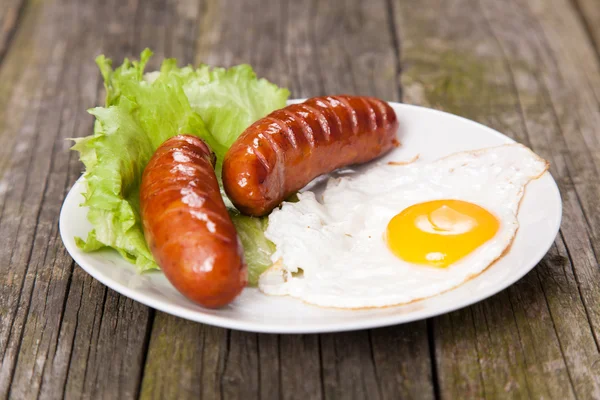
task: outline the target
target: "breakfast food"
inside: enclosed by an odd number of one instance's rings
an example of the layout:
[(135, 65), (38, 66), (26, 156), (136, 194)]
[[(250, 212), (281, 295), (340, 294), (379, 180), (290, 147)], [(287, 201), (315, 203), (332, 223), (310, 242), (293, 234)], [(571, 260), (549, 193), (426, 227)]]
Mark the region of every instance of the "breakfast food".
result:
[(144, 170), (140, 191), (140, 204), (145, 238), (155, 259), (171, 283), (188, 298), (206, 307), (220, 307), (232, 301), (246, 285), (247, 273), (241, 245), (222, 198), (214, 169), (214, 156), (202, 139), (189, 135), (178, 135), (167, 140), (158, 149)]
[(346, 95), (318, 97), (277, 110), (256, 122), (243, 132), (226, 153), (222, 172), (224, 189), (235, 206), (245, 214), (256, 216), (266, 215), (286, 198), (306, 185), (316, 177), (347, 165), (367, 162), (391, 150), (397, 143), (398, 122), (392, 107), (377, 98)]
[[(396, 147), (399, 123), (393, 107), (380, 99), (347, 95), (318, 97), (286, 106), (288, 91), (256, 76), (248, 64), (225, 69), (202, 66), (177, 68), (174, 60), (165, 60), (159, 71), (145, 74), (144, 68), (152, 52), (144, 50), (138, 63), (127, 60), (117, 69), (102, 55), (97, 60), (106, 85), (106, 105), (89, 111), (96, 117), (93, 135), (77, 139), (74, 147), (85, 165), (83, 202), (92, 228), (85, 239), (76, 238), (77, 245), (86, 252), (111, 247), (142, 272), (160, 268), (176, 289), (192, 300), (208, 308), (228, 305), (247, 285), (257, 285), (266, 294), (292, 296), (316, 305), (346, 308), (378, 307), (405, 303), (442, 293), (477, 275), (507, 251), (518, 228), (517, 211), (525, 186), (548, 168), (546, 162), (519, 144), (459, 153), (434, 162), (404, 161), (373, 164), (336, 172), (322, 195), (305, 186), (315, 178), (347, 165), (367, 163)], [(427, 128), (412, 125), (408, 116), (405, 126), (418, 132), (406, 138), (409, 145), (416, 137), (426, 147)], [(284, 202), (298, 190), (297, 202)]]
[[(74, 238), (78, 248), (85, 252), (93, 252), (102, 249), (111, 248), (116, 251), (140, 273), (160, 269), (148, 246), (142, 227), (142, 217), (140, 211), (140, 186), (144, 169), (160, 145), (170, 138), (183, 133), (201, 138), (216, 156), (215, 170), (219, 177), (223, 159), (228, 148), (249, 125), (277, 109), (285, 107), (289, 91), (257, 76), (251, 66), (245, 64), (224, 68), (203, 65), (178, 67), (176, 59), (165, 59), (157, 71), (146, 72), (146, 67), (152, 55), (151, 50), (145, 49), (138, 60), (125, 59), (119, 67), (101, 54), (96, 60), (103, 77), (106, 92), (105, 103), (88, 111), (95, 117), (92, 135), (75, 139), (74, 149), (85, 166), (83, 191), (85, 212), (91, 227), (86, 236)], [(263, 237), (265, 220), (239, 214), (224, 195), (224, 200), (244, 248), (244, 257), (248, 267), (248, 284), (256, 285), (258, 277), (270, 265), (271, 243)]]
[(259, 287), (265, 294), (288, 295), (319, 306), (355, 308), (391, 306), (429, 297), (449, 290), (478, 275), (508, 250), (518, 229), (517, 213), (525, 187), (530, 181), (539, 177), (547, 170), (548, 164), (523, 145), (514, 144), (454, 154), (430, 163), (418, 161), (407, 165), (387, 164), (373, 166), (363, 173), (330, 180), (321, 198), (309, 191), (298, 194), (299, 202), (286, 202), (270, 214), (266, 236), (276, 244), (276, 250), (272, 257), (274, 265), (260, 276)]

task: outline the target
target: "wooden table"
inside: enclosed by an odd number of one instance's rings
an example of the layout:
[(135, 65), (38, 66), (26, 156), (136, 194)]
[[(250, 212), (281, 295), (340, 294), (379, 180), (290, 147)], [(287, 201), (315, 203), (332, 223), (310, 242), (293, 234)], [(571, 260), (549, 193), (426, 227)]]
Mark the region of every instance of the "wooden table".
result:
[[(193, 398), (288, 399), (511, 398), (600, 399), (600, 272), (596, 256), (600, 251), (600, 2), (596, 0), (411, 0), (394, 1), (204, 0), (0, 0), (0, 396), (14, 398)], [(57, 222), (64, 196), (83, 170), (67, 139), (91, 134), (93, 119), (84, 110), (103, 102), (103, 88), (93, 57), (103, 52), (120, 63), (124, 56), (136, 57), (146, 45), (156, 51), (152, 69), (167, 55), (185, 62), (227, 66), (248, 61), (260, 75), (291, 89), (293, 98), (344, 92), (370, 95), (438, 108), (479, 121), (523, 142), (552, 163), (551, 171), (559, 184), (564, 204), (563, 227), (548, 255), (532, 272), (512, 287), (472, 307), (429, 320), (382, 329), (325, 335), (267, 335), (237, 332), (194, 323), (158, 312), (107, 289), (74, 264), (61, 243)]]

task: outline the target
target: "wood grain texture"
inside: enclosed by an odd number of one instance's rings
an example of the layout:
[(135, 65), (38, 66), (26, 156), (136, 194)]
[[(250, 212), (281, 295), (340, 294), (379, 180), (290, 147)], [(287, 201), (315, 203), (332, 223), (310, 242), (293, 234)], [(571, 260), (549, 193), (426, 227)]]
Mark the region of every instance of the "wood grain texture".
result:
[[(600, 398), (600, 272), (597, 259), (600, 249), (600, 137), (597, 132), (600, 120), (599, 5), (593, 0), (425, 0), (325, 1), (141, 0), (5, 0), (0, 10), (0, 244), (0, 398), (98, 398), (309, 399)], [(373, 95), (442, 109), (480, 121), (526, 144), (553, 163), (551, 171), (559, 185), (564, 204), (561, 233), (538, 267), (511, 288), (481, 303), (431, 320), (368, 331), (320, 335), (265, 335), (231, 331), (194, 323), (151, 310), (108, 289), (75, 265), (61, 244), (57, 223), (62, 200), (83, 169), (64, 138), (89, 135), (94, 121), (84, 110), (103, 102), (102, 83), (93, 59), (102, 52), (119, 63), (126, 57), (136, 57), (145, 46), (156, 52), (149, 68), (158, 68), (162, 57), (176, 57), (183, 63), (199, 62), (228, 66), (244, 62), (254, 66), (258, 74), (292, 90), (292, 98), (337, 93)]]
[[(81, 173), (80, 162), (69, 150), (70, 142), (65, 138), (89, 135), (94, 120), (85, 113), (85, 109), (101, 102), (99, 74), (92, 60), (103, 51), (121, 59), (133, 38), (133, 26), (127, 22), (135, 17), (135, 3), (111, 2), (103, 3), (56, 0), (30, 3), (0, 68), (0, 74), (9, 84), (1, 87), (8, 97), (2, 99), (4, 105), (0, 136), (13, 139), (1, 147), (8, 166), (0, 181), (0, 202), (1, 206), (0, 237), (4, 245), (0, 253), (2, 272), (0, 342), (2, 361), (0, 372), (0, 397), (21, 398), (97, 397), (118, 398), (136, 398), (145, 354), (145, 343), (150, 312), (146, 307), (110, 291), (76, 267), (62, 246), (57, 226), (60, 207), (67, 191)], [(116, 11), (119, 17), (111, 17), (107, 26), (105, 17)]]
[[(141, 398), (155, 399), (201, 397), (199, 398), (211, 398), (209, 394), (220, 391), (220, 383), (219, 379), (224, 369), (223, 360), (227, 350), (228, 338), (225, 330), (191, 322), (162, 313), (158, 313), (155, 319), (144, 374), (144, 383), (141, 393)], [(187, 340), (178, 340), (184, 336)]]
[(27, 2), (26, 0), (5, 0), (2, 5), (2, 9), (0, 9), (0, 64), (3, 58), (11, 44), (12, 40), (17, 29), (20, 21), (25, 12), (25, 9)]
[[(142, 385), (142, 397), (162, 396), (155, 393), (168, 393), (167, 397), (196, 396), (200, 392), (203, 398), (261, 398), (310, 399), (361, 398), (431, 398), (433, 394), (426, 325), (422, 323), (408, 325), (386, 330), (346, 334), (298, 336), (259, 335), (240, 332), (230, 332), (226, 340), (226, 351), (220, 353), (218, 363), (205, 365), (203, 350), (208, 344), (222, 348), (225, 332), (198, 343), (195, 329), (171, 330), (170, 341), (155, 341), (155, 331), (162, 332), (171, 317), (164, 318), (160, 312), (154, 323), (146, 369)], [(351, 0), (342, 4), (310, 1), (281, 1), (262, 2), (260, 9), (249, 2), (241, 4), (237, 12), (232, 12), (238, 3), (231, 1), (202, 3), (195, 62), (229, 66), (244, 62), (251, 64), (259, 75), (291, 89), (293, 97), (308, 97), (328, 93), (357, 93), (373, 95), (395, 101), (399, 97), (397, 58), (387, 5), (384, 1), (367, 3)], [(166, 374), (160, 366), (168, 364), (164, 357), (180, 354), (178, 349), (191, 342), (193, 358), (189, 362), (200, 370), (209, 369), (219, 376), (221, 385), (210, 385), (183, 393), (178, 389), (179, 375), (178, 370)], [(161, 371), (160, 380), (156, 373), (149, 371)]]
[[(442, 398), (453, 398), (465, 393), (479, 398), (589, 398), (598, 396), (599, 375), (593, 368), (599, 356), (594, 334), (597, 326), (597, 291), (591, 289), (599, 280), (594, 250), (597, 245), (593, 232), (597, 222), (590, 220), (591, 210), (598, 206), (597, 178), (591, 178), (597, 172), (597, 134), (591, 133), (598, 120), (597, 88), (598, 60), (573, 7), (568, 1), (465, 1), (441, 2), (433, 0), (410, 6), (401, 1), (397, 6), (398, 36), (403, 38), (403, 81), (406, 101), (436, 107), (483, 122), (528, 145), (552, 163), (551, 172), (558, 181), (565, 204), (563, 227), (555, 247), (537, 268), (508, 290), (468, 309), (436, 318), (434, 324), (437, 368)], [(460, 343), (466, 338), (468, 345)]]
[(600, 54), (600, 3), (594, 0), (572, 0), (573, 5), (579, 14), (582, 21), (583, 26), (586, 30), (589, 36), (589, 38), (593, 43), (596, 49), (597, 54)]

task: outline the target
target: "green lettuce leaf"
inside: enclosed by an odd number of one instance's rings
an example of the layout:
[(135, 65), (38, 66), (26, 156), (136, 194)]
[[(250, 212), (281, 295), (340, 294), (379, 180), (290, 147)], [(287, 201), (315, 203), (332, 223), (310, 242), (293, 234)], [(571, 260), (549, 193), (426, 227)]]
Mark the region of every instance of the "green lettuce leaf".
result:
[(271, 256), (275, 250), (275, 245), (264, 236), (264, 232), (267, 227), (268, 221), (267, 217), (258, 218), (246, 216), (241, 214), (236, 210), (231, 210), (230, 214), (239, 236), (245, 253), (245, 257), (248, 264), (248, 281), (249, 285), (253, 286), (257, 285), (260, 274), (272, 265)]
[[(218, 176), (225, 152), (246, 127), (275, 109), (285, 106), (289, 92), (263, 79), (258, 79), (249, 65), (242, 65), (228, 69), (213, 68), (203, 65), (196, 69), (189, 66), (178, 68), (174, 59), (165, 59), (159, 72), (145, 74), (144, 69), (153, 52), (146, 49), (137, 61), (125, 60), (120, 67), (113, 69), (111, 60), (99, 55), (96, 61), (104, 79), (106, 91), (106, 106), (88, 110), (96, 119), (93, 135), (75, 140), (74, 146), (86, 168), (85, 176), (84, 206), (89, 207), (88, 218), (93, 227), (86, 240), (77, 237), (77, 245), (85, 251), (93, 251), (106, 247), (113, 248), (142, 271), (158, 268), (148, 248), (143, 235), (139, 206), (139, 194), (142, 172), (156, 149), (168, 138), (183, 133), (193, 134), (205, 140), (218, 157)], [(257, 277), (269, 264), (273, 246), (263, 235), (267, 220), (243, 216), (231, 208), (231, 214), (243, 244), (252, 284), (256, 284)]]
[(205, 66), (196, 71), (197, 79), (190, 79), (183, 87), (193, 109), (198, 112), (216, 138), (224, 147), (229, 148), (242, 132), (251, 124), (257, 120), (256, 116), (264, 116), (274, 110), (285, 106), (289, 93), (288, 89), (282, 89), (264, 79), (257, 79), (255, 73), (249, 65), (243, 64), (228, 69), (220, 68), (210, 69)]
[[(213, 68), (203, 65), (196, 69), (189, 67), (177, 68), (176, 59), (167, 59), (161, 66), (160, 76), (178, 76), (183, 81), (183, 87), (192, 108), (201, 116), (209, 130), (218, 144), (211, 146), (217, 157), (217, 165), (216, 170), (220, 174), (221, 163), (227, 150), (244, 130), (254, 122), (276, 109), (284, 107), (290, 92), (264, 79), (258, 79), (251, 66), (246, 64), (235, 66), (228, 69), (222, 68)], [(156, 74), (147, 75), (147, 80), (151, 81), (156, 79)]]

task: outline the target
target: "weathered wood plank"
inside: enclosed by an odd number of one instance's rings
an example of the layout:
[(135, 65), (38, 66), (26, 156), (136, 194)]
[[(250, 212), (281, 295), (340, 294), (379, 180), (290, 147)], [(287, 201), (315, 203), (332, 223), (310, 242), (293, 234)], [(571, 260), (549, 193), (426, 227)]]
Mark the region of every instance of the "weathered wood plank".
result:
[(400, 327), (390, 327), (372, 330), (370, 334), (373, 362), (378, 383), (383, 398), (388, 399), (423, 398), (430, 398), (434, 396), (432, 369), (429, 361), (430, 357), (430, 350), (425, 335), (427, 331), (427, 324), (423, 321)]
[[(0, 79), (3, 83), (0, 87), (0, 136), (4, 145), (0, 147), (0, 180), (10, 165), (13, 147), (17, 137), (16, 133), (23, 125), (23, 120), (26, 116), (31, 119), (35, 115), (36, 109), (39, 105), (39, 94), (35, 92), (39, 89), (39, 83), (33, 79), (42, 67), (43, 60), (31, 58), (34, 44), (34, 32), (41, 27), (37, 26), (40, 6), (30, 6), (26, 17), (20, 18), (22, 30), (16, 33), (16, 27), (11, 35), (11, 40), (14, 45), (11, 52), (4, 57), (4, 62), (0, 63)], [(22, 102), (14, 102), (14, 97), (18, 98), (23, 93), (30, 93), (30, 98), (26, 105)], [(0, 208), (1, 208), (6, 190), (6, 181), (0, 187)]]
[[(563, 231), (567, 247), (574, 250), (569, 252), (576, 263), (575, 271), (580, 287), (580, 293), (597, 342), (600, 334), (600, 294), (598, 287), (600, 272), (596, 255), (600, 254), (600, 216), (597, 212), (600, 198), (600, 185), (598, 178), (600, 167), (600, 140), (598, 134), (600, 119), (599, 101), (600, 97), (600, 63), (585, 39), (586, 35), (575, 15), (561, 13), (558, 6), (543, 6), (534, 4), (530, 6), (531, 13), (540, 20), (539, 56), (544, 68), (542, 76), (544, 85), (547, 89), (546, 96), (556, 122), (556, 128), (546, 133), (555, 133), (554, 137), (548, 137), (548, 142), (555, 138), (559, 140), (555, 152), (568, 152), (564, 157), (565, 172), (570, 179), (565, 187), (572, 190), (581, 207), (564, 211), (573, 211), (579, 214), (565, 214), (565, 222), (570, 222), (577, 218), (583, 219), (586, 231), (580, 229), (576, 230)], [(554, 28), (556, 23), (573, 31), (570, 37)], [(577, 239), (589, 235), (589, 241), (583, 242), (583, 251), (574, 252), (582, 247)], [(559, 6), (565, 2), (556, 0)]]
[[(153, 325), (141, 391), (141, 398), (203, 398), (207, 399), (230, 398), (278, 398), (280, 393), (278, 337), (218, 329), (189, 322), (173, 323), (175, 318), (158, 312)], [(240, 7), (235, 3), (207, 1), (199, 4), (200, 8), (178, 5), (178, 11), (184, 11), (184, 22), (178, 27), (171, 27), (172, 31), (168, 33), (164, 51), (166, 56), (178, 58), (182, 64), (189, 62), (228, 66), (245, 62), (253, 65), (259, 75), (264, 76), (263, 70), (280, 63), (272, 63), (278, 35), (259, 33), (254, 31), (274, 26), (278, 20), (276, 12), (280, 9), (276, 2), (259, 8), (252, 4), (246, 4)], [(202, 375), (202, 380), (185, 372), (190, 368), (181, 364), (181, 349), (185, 350), (186, 364)], [(267, 75), (273, 81), (285, 74), (280, 73)], [(194, 21), (185, 22), (188, 17), (200, 18), (199, 25)], [(164, 365), (181, 365), (171, 370), (165, 370)], [(190, 37), (197, 38), (196, 48), (188, 49), (194, 42)], [(166, 331), (169, 339), (163, 340)]]
[[(0, 265), (2, 269), (0, 347), (3, 356), (0, 372), (0, 396), (15, 398), (103, 397), (110, 398), (133, 398), (138, 394), (151, 314), (147, 307), (112, 292), (77, 268), (61, 245), (57, 224), (60, 207), (67, 190), (81, 173), (81, 166), (75, 155), (68, 151), (70, 144), (65, 138), (89, 135), (93, 120), (84, 110), (101, 102), (99, 74), (93, 62), (95, 55), (106, 52), (118, 61), (124, 57), (139, 54), (140, 48), (133, 45), (136, 26), (156, 25), (157, 21), (136, 20), (137, 1), (104, 3), (55, 0), (43, 3), (34, 2), (29, 6), (0, 70), (0, 75), (9, 87), (2, 85), (2, 103), (0, 137), (7, 138), (0, 151), (8, 155), (6, 162), (10, 167), (0, 179), (0, 237), (6, 245), (0, 253)], [(11, 146), (13, 137), (17, 146)]]
[[(0, 254), (0, 265), (2, 269), (0, 291), (0, 298), (2, 321), (0, 325), (0, 348), (2, 352), (2, 364), (0, 370), (0, 394), (7, 397), (13, 377), (15, 363), (19, 354), (21, 338), (29, 306), (35, 274), (28, 272), (28, 263), (32, 254), (32, 245), (36, 232), (45, 187), (48, 167), (51, 162), (51, 153), (48, 148), (48, 139), (52, 145), (57, 126), (50, 126), (46, 141), (39, 143), (47, 145), (43, 152), (37, 144), (38, 133), (36, 127), (44, 112), (41, 104), (40, 88), (55, 84), (57, 79), (56, 67), (52, 62), (49, 45), (38, 54), (45, 61), (36, 62), (30, 56), (36, 43), (36, 34), (57, 35), (56, 28), (48, 21), (40, 21), (41, 11), (40, 7), (31, 7), (30, 12), (23, 20), (24, 29), (15, 37), (15, 45), (27, 47), (28, 52), (15, 55), (9, 54), (5, 59), (11, 62), (17, 60), (25, 62), (20, 67), (5, 63), (1, 73), (14, 77), (15, 81), (8, 81), (6, 94), (17, 96), (24, 96), (23, 90), (27, 90), (29, 102), (21, 100), (17, 105), (14, 98), (4, 104), (10, 104), (9, 109), (13, 111), (19, 126), (15, 126), (9, 122), (1, 126), (16, 129), (9, 134), (4, 131), (1, 136), (13, 138), (7, 142), (7, 157), (2, 159), (11, 168), (2, 175), (0, 185), (3, 189), (0, 193), (2, 208), (0, 215), (0, 238), (4, 246)], [(25, 81), (41, 76), (42, 72), (46, 73), (47, 79), (44, 83), (38, 79), (37, 86)], [(47, 63), (50, 67), (45, 71), (41, 63)], [(4, 114), (3, 119), (10, 119), (11, 115)], [(19, 73), (16, 68), (23, 68), (23, 72)], [(13, 146), (18, 137), (18, 146)]]
[[(220, 389), (219, 377), (222, 373), (224, 367), (223, 363), (228, 343), (226, 330), (195, 323), (158, 312), (154, 322), (144, 374), (144, 384), (141, 391), (141, 398), (147, 399), (188, 398), (193, 397), (197, 398), (210, 399), (212, 393), (218, 393)], [(177, 339), (184, 336), (186, 341)], [(146, 382), (152, 382), (151, 386)]]
[(440, 316), (432, 321), (435, 339), (443, 336), (444, 340), (436, 340), (435, 352), (438, 369), (439, 386), (443, 398), (453, 399), (462, 397), (475, 399), (480, 398), (485, 398), (484, 381), (479, 363), (476, 328), (473, 319), (473, 311), (469, 308)]
[(149, 348), (141, 394), (141, 398), (195, 398), (199, 396), (206, 399), (221, 398), (259, 398), (272, 399), (280, 397), (280, 388), (277, 380), (273, 381), (272, 371), (277, 371), (279, 367), (279, 337), (274, 335), (259, 335), (225, 330), (187, 321), (159, 312), (155, 320)]
[[(558, 237), (557, 246), (534, 271), (508, 290), (471, 308), (437, 318), (434, 322), (437, 366), (442, 397), (454, 398), (463, 390), (477, 397), (503, 397), (564, 398), (597, 396), (598, 378), (591, 369), (593, 361), (599, 359), (590, 324), (596, 325), (598, 272), (591, 242), (585, 230), (593, 231), (598, 222), (584, 219), (597, 203), (596, 140), (590, 127), (597, 121), (598, 115), (594, 74), (598, 67), (597, 59), (570, 4), (564, 1), (544, 2), (511, 1), (503, 2), (466, 0), (450, 2), (427, 1), (418, 6), (398, 3), (397, 11), (398, 25), (402, 34), (405, 100), (444, 109), (485, 123), (527, 144), (553, 164), (551, 171), (558, 181), (565, 202), (563, 232), (568, 248)], [(569, 276), (586, 276), (569, 286)], [(465, 334), (468, 338), (467, 347), (458, 342)], [(565, 261), (568, 254), (575, 254), (571, 264)], [(577, 284), (591, 288), (580, 293)]]
[(280, 387), (281, 398), (286, 399), (323, 399), (323, 385), (321, 371), (321, 363), (319, 355), (321, 347), (319, 335), (281, 335), (279, 338), (279, 351), (280, 373), (281, 378)]
[[(68, 53), (74, 50), (72, 44), (68, 39), (70, 29), (77, 30), (79, 25), (75, 24), (68, 27), (64, 25), (59, 27), (47, 62), (50, 78), (41, 99), (43, 105), (35, 129), (45, 131), (44, 137), (36, 139), (36, 143), (24, 143), (42, 152), (49, 153), (49, 163), (41, 165), (45, 183), (33, 244), (30, 255), (24, 290), (30, 293), (29, 304), (25, 303), (19, 311), (26, 315), (17, 362), (14, 368), (11, 392), (11, 397), (20, 398), (34, 397), (39, 393), (44, 370), (58, 339), (58, 330), (62, 317), (62, 306), (69, 283), (72, 270), (72, 262), (60, 244), (57, 224), (61, 201), (67, 183), (69, 164), (69, 157), (56, 157), (60, 153), (67, 154), (69, 144), (63, 139), (67, 134), (72, 135), (76, 116), (71, 114), (77, 102), (69, 99), (79, 89), (64, 80), (70, 75), (76, 74), (79, 69), (76, 63), (68, 63), (66, 58)], [(44, 6), (42, 13), (50, 19), (49, 23), (55, 26), (59, 18), (74, 18), (74, 8), (67, 4)], [(45, 157), (37, 155), (36, 160), (43, 161)]]
[(597, 54), (600, 56), (600, 3), (594, 0), (572, 0), (573, 3), (580, 15), (585, 28), (596, 49)]
[[(492, 60), (487, 63), (478, 61), (493, 51), (481, 37), (484, 27), (473, 11), (478, 5), (473, 2), (446, 3), (434, 2), (423, 2), (418, 6), (399, 3), (397, 10), (398, 25), (403, 39), (402, 46), (403, 84), (407, 102), (429, 105), (485, 122), (486, 116), (493, 115), (492, 109), (502, 109), (513, 106), (514, 100), (497, 97), (499, 91), (494, 81), (498, 74), (500, 63)], [(470, 313), (464, 310), (434, 320), (437, 369), (442, 397), (451, 398), (463, 390), (474, 396), (486, 395), (493, 398), (507, 392), (512, 396), (527, 396), (527, 385), (518, 328), (507, 295), (503, 294), (472, 308)], [(469, 49), (473, 47), (479, 43), (480, 54), (475, 55), (469, 54)], [(468, 346), (459, 346), (464, 332), (469, 340)], [(470, 9), (466, 15), (459, 10)], [(483, 67), (493, 71), (486, 72)]]
[(377, 379), (375, 371), (375, 363), (370, 344), (368, 330), (355, 332), (321, 335), (321, 346), (324, 394), (326, 399), (337, 399), (341, 398), (352, 399), (382, 399), (382, 394), (380, 384)]
[(25, 0), (5, 0), (0, 11), (0, 63), (1, 63), (10, 45), (21, 18), (24, 14), (27, 1)]
[[(195, 338), (198, 334), (192, 329), (174, 330), (163, 326), (173, 320), (159, 313), (155, 321), (142, 388), (142, 397), (152, 397), (156, 392), (186, 397), (200, 393), (207, 398), (328, 398), (372, 396), (383, 398), (424, 398), (433, 397), (426, 327), (424, 323), (367, 332), (318, 336), (283, 335), (278, 336), (231, 332), (227, 341), (227, 350), (219, 352), (221, 360), (207, 366), (203, 354), (210, 338), (204, 338), (201, 345)], [(259, 8), (253, 2), (209, 1), (202, 4), (197, 46), (196, 62), (228, 66), (244, 62), (250, 63), (260, 75), (291, 89), (293, 97), (307, 97), (327, 93), (356, 93), (376, 95), (391, 100), (399, 99), (397, 61), (385, 2), (366, 3), (352, 0), (341, 4), (308, 1), (262, 2)], [(176, 391), (179, 372), (167, 373), (160, 366), (169, 363), (183, 343), (189, 344), (188, 351), (195, 356), (188, 362), (201, 370), (207, 369), (220, 378), (220, 386), (208, 385), (208, 390), (196, 387), (184, 393)], [(224, 332), (211, 337), (211, 344), (222, 349)], [(169, 329), (171, 342), (158, 341), (157, 334)], [(167, 387), (173, 391), (159, 392)]]
[[(397, 57), (386, 6), (384, 2), (347, 2), (343, 4), (320, 2), (314, 10), (297, 3), (290, 4), (290, 22), (292, 31), (288, 36), (291, 42), (287, 49), (297, 55), (296, 61), (289, 61), (290, 75), (294, 77), (293, 93), (302, 98), (319, 94), (344, 92), (377, 96), (390, 100), (397, 100), (399, 95), (397, 80)], [(421, 323), (380, 330), (345, 334), (323, 335), (320, 340), (323, 381), (323, 393), (326, 398), (419, 398), (433, 397), (433, 387), (431, 379), (426, 326)], [(303, 38), (313, 41), (313, 46), (307, 46)], [(303, 21), (314, 21), (313, 27)]]
[[(0, 208), (0, 243), (10, 243), (10, 251), (0, 251), (0, 353), (0, 397), (27, 398), (89, 397), (132, 398), (141, 390), (142, 397), (263, 398), (433, 398), (432, 379), (438, 378), (441, 397), (505, 397), (586, 398), (600, 396), (597, 337), (600, 326), (599, 272), (596, 256), (600, 250), (600, 218), (598, 214), (600, 143), (597, 137), (600, 66), (570, 3), (566, 0), (548, 2), (469, 0), (361, 4), (353, 0), (340, 4), (317, 2), (245, 3), (237, 13), (238, 2), (145, 2), (142, 8), (137, 0), (104, 4), (63, 0), (28, 4), (19, 26), (10, 27), (11, 44), (0, 67)], [(336, 92), (371, 94), (392, 100), (398, 99), (395, 41), (402, 41), (406, 101), (445, 109), (484, 122), (529, 145), (551, 162), (565, 202), (562, 235), (539, 267), (514, 286), (484, 303), (432, 320), (437, 377), (430, 366), (426, 323), (344, 334), (293, 336), (257, 335), (208, 327), (158, 313), (154, 319), (146, 307), (113, 293), (74, 265), (60, 243), (56, 225), (61, 202), (81, 168), (63, 138), (89, 134), (92, 122), (83, 109), (98, 103), (99, 76), (91, 60), (102, 51), (117, 59), (136, 55), (147, 45), (158, 53), (151, 66), (156, 67), (163, 55), (224, 65), (250, 62), (258, 73), (292, 89), (294, 98)], [(152, 328), (144, 371), (145, 348)], [(390, 33), (390, 25), (397, 28), (396, 39)]]
[[(531, 82), (539, 82), (538, 108), (521, 100), (521, 104), (532, 144), (555, 163), (554, 174), (558, 177), (563, 196), (564, 212), (562, 235), (566, 248), (558, 240), (557, 245), (560, 256), (570, 258), (571, 269), (578, 286), (570, 286), (574, 298), (578, 296), (581, 303), (573, 302), (567, 307), (556, 307), (558, 301), (572, 300), (571, 296), (547, 297), (548, 302), (573, 384), (580, 398), (600, 397), (600, 376), (593, 364), (600, 359), (597, 345), (600, 304), (598, 289), (600, 274), (596, 255), (599, 249), (598, 229), (600, 221), (595, 212), (599, 207), (600, 186), (598, 182), (598, 143), (597, 128), (600, 115), (598, 108), (598, 95), (600, 91), (600, 65), (575, 14), (566, 12), (571, 7), (568, 1), (557, 1), (552, 4), (529, 3), (518, 0), (509, 9), (508, 18), (519, 26), (519, 30), (534, 29), (533, 18), (539, 21), (539, 31), (529, 42), (503, 36), (507, 27), (497, 26), (497, 34), (507, 54), (524, 58), (531, 55), (539, 70), (525, 75), (528, 79), (515, 80), (520, 96), (533, 88)], [(532, 133), (541, 127), (537, 123), (540, 117), (549, 117), (553, 124), (537, 135)], [(542, 281), (542, 286), (547, 293), (555, 284), (554, 280)], [(571, 315), (568, 310), (580, 310), (584, 312)], [(560, 263), (552, 266), (560, 272)], [(490, 15), (498, 11), (490, 7)], [(519, 71), (517, 67), (510, 65), (514, 71)]]

